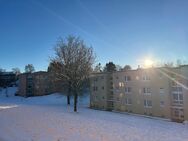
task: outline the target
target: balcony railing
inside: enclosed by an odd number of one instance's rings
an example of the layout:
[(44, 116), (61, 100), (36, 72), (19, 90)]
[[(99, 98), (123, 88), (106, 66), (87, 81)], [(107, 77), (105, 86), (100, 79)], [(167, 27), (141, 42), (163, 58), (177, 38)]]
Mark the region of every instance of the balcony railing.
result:
[(183, 100), (173, 100), (172, 103), (174, 105), (183, 106)]

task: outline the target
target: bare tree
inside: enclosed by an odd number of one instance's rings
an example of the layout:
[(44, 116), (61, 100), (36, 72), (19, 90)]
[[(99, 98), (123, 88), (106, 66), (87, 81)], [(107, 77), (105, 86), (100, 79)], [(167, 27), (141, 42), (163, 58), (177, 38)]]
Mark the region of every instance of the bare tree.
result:
[(131, 66), (129, 65), (125, 65), (123, 69), (123, 70), (127, 71), (125, 70), (131, 70)]
[(122, 70), (122, 66), (118, 65), (114, 65), (116, 66), (116, 71), (121, 71)]
[(95, 67), (93, 71), (96, 72), (102, 72), (102, 68), (101, 63), (98, 63)]
[(35, 71), (33, 64), (29, 64), (25, 66), (25, 72), (27, 73), (31, 73)]
[(55, 69), (54, 69), (59, 79), (61, 79), (67, 83), (70, 87), (69, 87), (74, 97), (74, 110), (76, 113), (77, 109), (77, 105), (78, 97), (81, 93), (83, 89), (84, 83), (87, 79), (89, 75), (92, 70), (92, 66), (94, 62), (95, 58), (92, 47), (88, 47), (79, 37), (69, 36), (65, 40), (61, 38), (57, 43), (56, 47), (55, 48), (55, 57), (51, 59), (51, 62), (55, 65), (53, 65)]
[(6, 72), (6, 70), (2, 68), (0, 68), (0, 72), (3, 73), (1, 72)]
[(116, 65), (112, 62), (106, 63), (106, 66), (105, 66), (103, 71), (106, 72), (111, 72), (116, 71)]
[(51, 61), (49, 65), (48, 70), (48, 71), (51, 75), (51, 76), (55, 83), (61, 83), (61, 85), (63, 88), (61, 92), (64, 92), (62, 93), (66, 94), (67, 98), (67, 104), (70, 105), (71, 88), (71, 82), (66, 80), (63, 76), (62, 78), (63, 69), (63, 65), (60, 63), (56, 61), (52, 60)]
[(182, 65), (182, 61), (179, 59), (177, 59), (176, 62), (176, 66), (179, 67)]
[(174, 67), (174, 63), (172, 62), (167, 62), (166, 64), (165, 62), (163, 66), (166, 67), (170, 68)]
[(18, 76), (21, 72), (19, 68), (12, 68), (13, 73), (16, 74), (16, 79), (18, 79)]

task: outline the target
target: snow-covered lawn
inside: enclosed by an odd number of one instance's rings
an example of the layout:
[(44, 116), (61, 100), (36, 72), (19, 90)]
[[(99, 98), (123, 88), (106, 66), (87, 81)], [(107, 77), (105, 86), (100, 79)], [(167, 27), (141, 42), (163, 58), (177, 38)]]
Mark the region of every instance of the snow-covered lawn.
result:
[[(89, 109), (87, 103), (86, 105), (87, 100), (82, 101), (78, 108), (79, 113), (73, 113), (73, 107), (67, 108), (66, 103), (66, 98), (61, 96), (62, 95), (55, 94), (47, 96), (30, 98), (14, 97), (11, 93), (8, 98), (0, 92), (0, 141), (188, 141), (188, 125), (185, 125), (178, 123), (161, 120), (152, 119), (131, 115), (122, 114), (104, 111), (101, 111)], [(13, 87), (10, 91), (14, 91)]]

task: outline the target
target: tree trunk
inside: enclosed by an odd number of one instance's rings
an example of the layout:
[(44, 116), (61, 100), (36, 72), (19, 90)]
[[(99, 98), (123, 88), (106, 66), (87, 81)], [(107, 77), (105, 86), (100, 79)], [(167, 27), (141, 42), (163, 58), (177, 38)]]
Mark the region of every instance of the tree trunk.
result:
[(67, 105), (70, 105), (70, 95), (68, 93), (67, 98)]
[(71, 82), (69, 81), (68, 85), (68, 89), (67, 100), (67, 104), (70, 105), (70, 101), (71, 89)]
[(78, 96), (76, 92), (75, 91), (74, 98), (74, 112), (77, 112), (77, 100)]

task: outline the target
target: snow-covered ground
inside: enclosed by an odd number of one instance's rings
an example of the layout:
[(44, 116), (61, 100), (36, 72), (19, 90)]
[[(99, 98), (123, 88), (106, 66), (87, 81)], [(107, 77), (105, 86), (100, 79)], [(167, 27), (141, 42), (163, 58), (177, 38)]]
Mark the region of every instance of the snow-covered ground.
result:
[(9, 98), (4, 93), (4, 91), (0, 91), (0, 141), (188, 141), (188, 125), (172, 122), (162, 120), (150, 119), (148, 118), (111, 112), (94, 110), (88, 108), (88, 99), (81, 100), (78, 109), (78, 113), (73, 113), (73, 107), (67, 108), (66, 103), (66, 98), (58, 94), (54, 94), (46, 96), (29, 98), (15, 97), (13, 95), (16, 88), (9, 88)]

